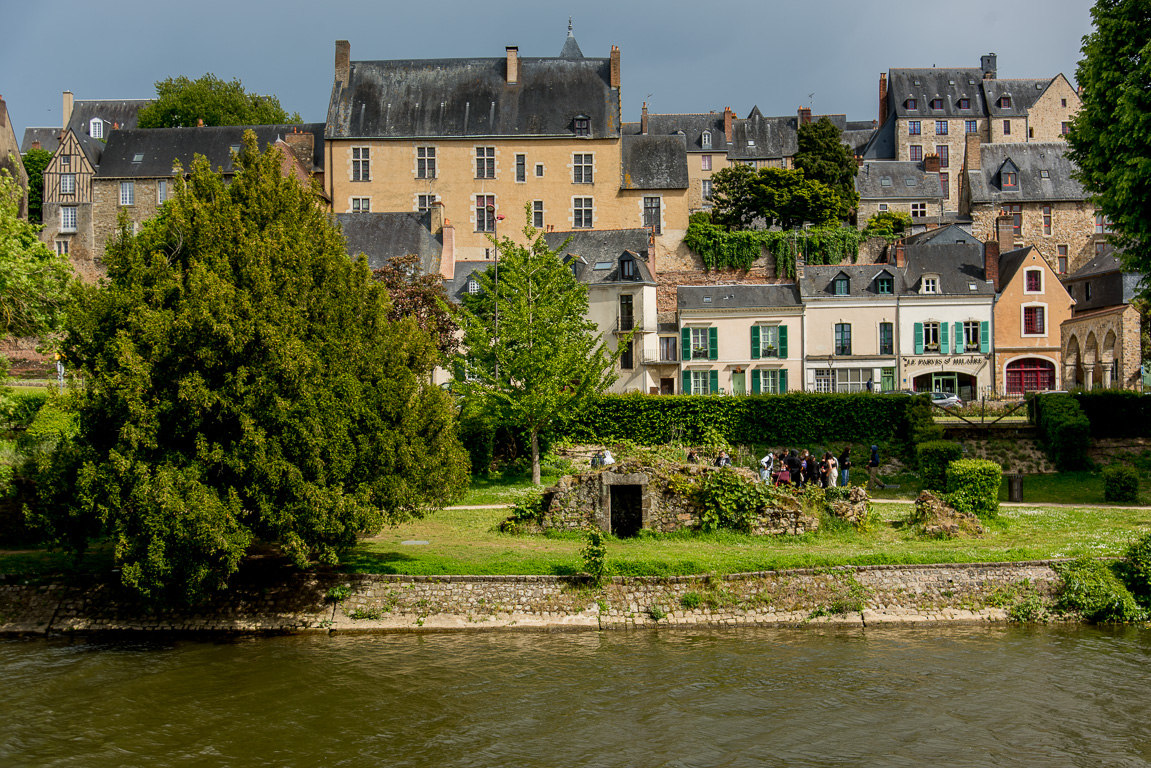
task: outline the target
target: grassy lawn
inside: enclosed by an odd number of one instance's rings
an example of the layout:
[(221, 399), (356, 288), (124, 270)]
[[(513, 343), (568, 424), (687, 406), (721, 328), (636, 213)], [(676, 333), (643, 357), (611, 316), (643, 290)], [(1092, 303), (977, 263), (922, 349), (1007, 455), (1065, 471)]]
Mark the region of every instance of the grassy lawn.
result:
[[(1085, 504), (1125, 506), (1104, 501), (1103, 477), (1101, 472), (1079, 471), (1069, 471), (1056, 473), (1025, 474), (1023, 481), (1023, 503), (1046, 504)], [(884, 478), (890, 484), (896, 484), (900, 487), (872, 491), (872, 496), (877, 499), (914, 499), (920, 490), (919, 478), (914, 473), (908, 472), (896, 475), (889, 475)], [(1151, 475), (1141, 472), (1141, 486), (1139, 505), (1151, 506)], [(1008, 501), (1008, 482), (1005, 476), (998, 495), (1001, 501)]]
[[(462, 499), (456, 502), (457, 506), (503, 504), (514, 503), (519, 495), (532, 487), (530, 475), (506, 475), (494, 472), (489, 478), (474, 477), (471, 486)], [(556, 483), (562, 475), (543, 473), (541, 477), (541, 488), (545, 488)]]

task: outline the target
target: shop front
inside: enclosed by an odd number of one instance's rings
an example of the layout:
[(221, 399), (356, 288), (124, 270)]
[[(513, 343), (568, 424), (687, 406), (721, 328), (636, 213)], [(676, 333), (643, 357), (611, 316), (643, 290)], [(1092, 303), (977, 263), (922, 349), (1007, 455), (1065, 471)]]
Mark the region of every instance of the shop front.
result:
[(939, 356), (908, 356), (901, 359), (903, 387), (919, 392), (945, 392), (957, 395), (965, 401), (976, 400), (991, 387), (989, 354), (971, 355)]

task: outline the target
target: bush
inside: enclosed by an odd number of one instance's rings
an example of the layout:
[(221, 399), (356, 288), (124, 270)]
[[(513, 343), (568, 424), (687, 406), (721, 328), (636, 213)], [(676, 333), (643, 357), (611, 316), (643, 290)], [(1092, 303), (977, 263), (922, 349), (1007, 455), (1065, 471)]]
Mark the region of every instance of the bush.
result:
[(946, 477), (947, 496), (945, 501), (960, 512), (974, 514), (982, 518), (997, 518), (999, 508), (998, 495), (1002, 480), (1002, 468), (994, 462), (980, 459), (961, 459), (952, 462), (947, 466)]
[(958, 443), (942, 440), (935, 440), (916, 445), (916, 461), (923, 488), (941, 491), (946, 490), (947, 470), (950, 463), (962, 459), (962, 448)]
[(1104, 489), (1104, 497), (1106, 501), (1119, 502), (1134, 502), (1138, 500), (1139, 482), (1139, 474), (1134, 468), (1123, 465), (1113, 465), (1106, 468), (1103, 473)]
[(460, 415), (458, 426), (458, 435), (461, 443), (469, 455), (471, 475), (476, 476), (487, 476), (494, 460), (496, 427), (495, 419), (488, 414), (480, 412), (470, 412), (466, 411)]
[(1125, 554), (1123, 565), (1124, 581), (1134, 596), (1145, 604), (1151, 601), (1151, 531), (1138, 539), (1129, 547)]
[(700, 484), (697, 496), (701, 509), (700, 524), (701, 530), (712, 531), (723, 528), (745, 533), (750, 532), (758, 509), (769, 505), (775, 492), (768, 484), (745, 479), (730, 468), (723, 468), (705, 476)]
[(1151, 437), (1151, 396), (1141, 395), (1135, 392), (1122, 390), (1099, 390), (1097, 391), (1076, 393), (1073, 397), (1090, 423), (1091, 437)]
[(1086, 469), (1090, 464), (1087, 454), (1092, 426), (1075, 399), (1069, 395), (1044, 395), (1033, 398), (1030, 404), (1031, 414), (1039, 429), (1039, 434), (1048, 455), (1059, 471)]
[(923, 443), (943, 440), (944, 435), (944, 428), (934, 421), (934, 407), (927, 396), (919, 396), (908, 399), (902, 433), (907, 459), (915, 459), (915, 447)]
[(1086, 620), (1094, 622), (1121, 622), (1138, 621), (1145, 617), (1145, 613), (1112, 568), (1106, 564), (1086, 556), (1070, 562), (1054, 564), (1053, 568), (1064, 580), (1058, 594), (1059, 608), (1079, 612)]
[(39, 411), (48, 400), (48, 392), (18, 392), (0, 388), (0, 429), (11, 430), (24, 429), (32, 423)]

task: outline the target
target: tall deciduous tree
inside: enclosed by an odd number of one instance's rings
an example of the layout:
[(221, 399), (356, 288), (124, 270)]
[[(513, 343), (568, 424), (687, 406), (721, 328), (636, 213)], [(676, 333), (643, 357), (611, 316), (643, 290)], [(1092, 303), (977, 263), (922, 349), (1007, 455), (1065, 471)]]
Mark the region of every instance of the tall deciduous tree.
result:
[(63, 349), (85, 373), (87, 385), (77, 396), (81, 433), (61, 445), (44, 471), (39, 521), (50, 537), (82, 553), (90, 534), (111, 536), (125, 584), (152, 598), (191, 601), (224, 586), (254, 540), (277, 542), (301, 567), (311, 561), (331, 562), (360, 535), (447, 503), (466, 481), (466, 457), (455, 435), (454, 409), (447, 393), (429, 381), (438, 355), (433, 340), (410, 319), (391, 323), (389, 297), (362, 260), (349, 261), (339, 229), (317, 203), (317, 191), (281, 174), (281, 156), (273, 150), (259, 154), (255, 135), (248, 131), (230, 184), (200, 157), (159, 214), (133, 237), (126, 221), (106, 252), (107, 280), (103, 285), (81, 287), (76, 308), (69, 312)]
[[(493, 242), (499, 248), (498, 293), (494, 270), (477, 274), (483, 297), (458, 311), (465, 351), (457, 362), (456, 385), (466, 398), (478, 398), (485, 407), (528, 432), (531, 444), (533, 484), (540, 484), (539, 435), (561, 415), (580, 406), (615, 381), (613, 369), (616, 357), (605, 345), (594, 323), (586, 319), (588, 308), (588, 287), (578, 282), (556, 251), (549, 250), (542, 233), (531, 226), (530, 209), (524, 232), (526, 246), (505, 237)], [(498, 334), (495, 321), (498, 305)]]
[(140, 128), (185, 127), (196, 127), (201, 119), (206, 126), (255, 125), (294, 123), (302, 121), (298, 114), (287, 114), (276, 96), (252, 94), (245, 91), (239, 78), (226, 82), (209, 73), (195, 80), (182, 76), (156, 82), (157, 99), (138, 112), (138, 124)]
[(419, 256), (412, 254), (390, 259), (385, 266), (373, 272), (374, 279), (382, 283), (387, 290), (393, 305), (388, 317), (395, 322), (407, 317), (412, 317), (420, 328), (430, 334), (441, 354), (452, 355), (458, 350), (457, 325), (448, 306), (448, 297), (443, 285), (443, 279), (437, 274), (425, 274), (420, 271)]
[(1091, 11), (1096, 30), (1083, 38), (1083, 59), (1079, 62), (1076, 77), (1083, 90), (1083, 104), (1073, 121), (1067, 140), (1071, 148), (1070, 155), (1078, 167), (1078, 177), (1111, 223), (1114, 243), (1124, 248), (1128, 267), (1144, 273), (1151, 272), (1151, 154), (1151, 8), (1145, 0), (1098, 0)]
[(746, 166), (736, 165), (717, 172), (713, 177), (713, 221), (731, 228), (748, 228), (757, 220), (762, 220), (767, 227), (778, 226), (787, 230), (808, 224), (819, 226), (833, 224), (846, 215), (849, 207), (845, 200), (832, 188), (821, 182), (807, 179), (803, 171), (777, 168), (762, 168), (756, 171)]
[(23, 161), (28, 177), (28, 218), (31, 223), (42, 223), (43, 174), (52, 158), (52, 153), (43, 149), (30, 149), (23, 157)]
[(858, 168), (851, 151), (842, 141), (842, 131), (825, 116), (818, 121), (800, 125), (797, 132), (797, 151), (793, 159), (795, 167), (804, 172), (805, 178), (820, 182), (835, 190), (848, 208), (854, 208), (859, 202), (854, 183)]

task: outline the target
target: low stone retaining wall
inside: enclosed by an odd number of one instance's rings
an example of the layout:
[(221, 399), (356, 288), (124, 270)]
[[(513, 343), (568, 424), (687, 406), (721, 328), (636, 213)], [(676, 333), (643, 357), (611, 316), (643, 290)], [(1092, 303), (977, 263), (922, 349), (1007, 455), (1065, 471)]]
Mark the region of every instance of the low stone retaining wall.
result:
[(116, 585), (31, 584), (13, 576), (0, 577), (0, 634), (41, 634), (65, 632), (131, 631), (260, 632), (409, 631), (498, 628), (605, 629), (667, 625), (760, 626), (801, 626), (811, 624), (869, 625), (953, 621), (1004, 621), (1011, 596), (1027, 588), (1049, 599), (1060, 581), (1048, 560), (1016, 563), (845, 567), (741, 574), (721, 577), (617, 578), (599, 587), (568, 578), (544, 576), (453, 576), (431, 577), (332, 574), (312, 576), (294, 574), (273, 585), (240, 584), (199, 609), (184, 611), (149, 611), (140, 607)]

